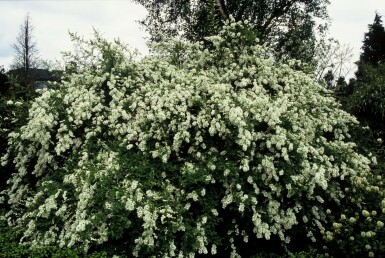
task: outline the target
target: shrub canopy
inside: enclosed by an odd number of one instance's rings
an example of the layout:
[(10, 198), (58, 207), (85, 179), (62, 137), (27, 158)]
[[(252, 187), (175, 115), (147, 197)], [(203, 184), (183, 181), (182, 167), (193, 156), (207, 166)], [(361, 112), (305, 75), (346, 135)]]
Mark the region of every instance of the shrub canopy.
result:
[(67, 56), (68, 61), (75, 61), (78, 69), (65, 74), (61, 83), (46, 91), (34, 101), (29, 112), (28, 123), (10, 135), (10, 148), (3, 160), (14, 162), (17, 170), (9, 182), (9, 187), (5, 194), (12, 207), (8, 217), (11, 222), (24, 230), (23, 241), (33, 245), (54, 245), (87, 249), (118, 238), (134, 256), (182, 256), (222, 252), (241, 253), (240, 242), (248, 243), (250, 239), (279, 239), (283, 244), (288, 242), (298, 226), (314, 240), (319, 231), (324, 231), (327, 207), (338, 205), (344, 196), (344, 186), (354, 184), (360, 184), (369, 171), (369, 160), (355, 151), (355, 144), (350, 141), (349, 126), (356, 123), (356, 119), (343, 111), (327, 91), (302, 72), (294, 70), (299, 64), (293, 61), (287, 64), (277, 63), (247, 30), (247, 24), (228, 23), (219, 35), (210, 38), (213, 48), (204, 49), (201, 44), (182, 41), (168, 41), (155, 44), (151, 55), (139, 60), (119, 42), (108, 43), (97, 35), (95, 40), (85, 41), (75, 37), (79, 51)]

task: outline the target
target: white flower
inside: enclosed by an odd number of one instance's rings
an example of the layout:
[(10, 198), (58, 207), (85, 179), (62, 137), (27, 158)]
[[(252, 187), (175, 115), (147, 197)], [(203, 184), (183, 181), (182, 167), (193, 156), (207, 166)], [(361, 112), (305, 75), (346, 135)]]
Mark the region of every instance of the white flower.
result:
[[(8, 136), (10, 150), (1, 160), (3, 164), (14, 164), (16, 169), (5, 192), (6, 201), (11, 205), (11, 212), (6, 218), (21, 227), (26, 239), (37, 245), (51, 244), (70, 247), (77, 246), (86, 249), (94, 243), (103, 243), (116, 233), (110, 231), (138, 222), (132, 253), (139, 256), (144, 248), (157, 250), (167, 238), (168, 249), (156, 255), (186, 257), (200, 254), (217, 253), (217, 247), (208, 241), (214, 216), (222, 216), (229, 209), (241, 213), (248, 212), (250, 216), (234, 218), (233, 231), (220, 237), (225, 241), (233, 240), (230, 246), (234, 258), (239, 244), (232, 238), (237, 234), (247, 241), (249, 236), (268, 239), (274, 237), (288, 243), (293, 225), (308, 223), (309, 237), (314, 237), (318, 231), (327, 231), (325, 222), (333, 214), (323, 206), (326, 199), (336, 203), (351, 201), (341, 187), (349, 188), (349, 193), (365, 191), (380, 192), (380, 188), (370, 186), (370, 164), (376, 161), (355, 153), (356, 145), (350, 141), (349, 129), (357, 120), (338, 108), (338, 103), (307, 75), (273, 59), (265, 46), (256, 45), (238, 47), (239, 39), (231, 37), (239, 32), (242, 23), (229, 22), (226, 29), (212, 38), (213, 48), (206, 49), (199, 43), (169, 41), (157, 43), (153, 54), (142, 59), (135, 58), (119, 44), (110, 44), (99, 37), (88, 44), (80, 40), (77, 54), (68, 58), (80, 62), (76, 73), (65, 75), (55, 90), (46, 91), (32, 102), (26, 124)], [(178, 250), (184, 237), (176, 239), (173, 232), (183, 232), (195, 226), (196, 243), (187, 251)], [(250, 219), (253, 227), (244, 229), (244, 234), (238, 226), (241, 219)], [(363, 209), (362, 214), (374, 217), (378, 229), (383, 224), (375, 219), (379, 217)], [(365, 208), (363, 197), (355, 197), (356, 206)], [(358, 222), (354, 215), (348, 214), (350, 224)], [(338, 236), (329, 232), (325, 236), (331, 240)], [(194, 206), (203, 208), (200, 212), (190, 210)], [(178, 66), (170, 58), (178, 56)], [(304, 207), (312, 207), (303, 217)], [(334, 229), (341, 229), (340, 223), (335, 222)], [(174, 54), (176, 43), (181, 53)], [(382, 201), (380, 209), (385, 210), (385, 200)], [(104, 204), (103, 213), (97, 213)], [(44, 223), (53, 224), (48, 229)], [(220, 204), (212, 200), (221, 200)]]

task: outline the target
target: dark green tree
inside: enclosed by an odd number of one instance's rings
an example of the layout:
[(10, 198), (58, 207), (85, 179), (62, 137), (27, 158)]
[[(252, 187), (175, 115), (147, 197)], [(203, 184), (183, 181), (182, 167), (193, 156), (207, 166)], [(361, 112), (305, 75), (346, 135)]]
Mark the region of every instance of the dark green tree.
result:
[[(0, 157), (4, 155), (6, 151), (7, 145), (7, 134), (9, 133), (10, 125), (11, 121), (10, 120), (11, 111), (8, 106), (7, 102), (10, 91), (10, 83), (8, 77), (5, 72), (5, 69), (0, 65)], [(0, 164), (0, 176), (3, 180), (0, 180), (0, 191), (4, 189), (6, 180), (9, 177), (6, 174), (8, 167), (2, 167)], [(1, 209), (1, 204), (0, 207)]]
[[(373, 79), (377, 79), (373, 76), (381, 70), (375, 71), (381, 63), (385, 62), (385, 30), (382, 24), (382, 17), (376, 12), (373, 24), (368, 24), (368, 32), (364, 34), (363, 46), (361, 47), (362, 51), (360, 58), (356, 63), (358, 68), (355, 74), (355, 78), (350, 81), (345, 87), (338, 87), (338, 93), (336, 93), (341, 102), (347, 104), (348, 106), (344, 105), (346, 109), (358, 115), (359, 109), (361, 114), (364, 108), (367, 115), (368, 109), (358, 105), (365, 103), (366, 106), (371, 104), (366, 101), (370, 101), (367, 97), (371, 94), (369, 90), (373, 90)], [(365, 100), (359, 97), (362, 93), (366, 96)], [(364, 88), (368, 85), (368, 89)]]
[(332, 70), (328, 70), (328, 71), (323, 78), (323, 81), (327, 89), (332, 89), (334, 86), (334, 76)]
[(376, 12), (375, 18), (373, 24), (369, 24), (369, 31), (365, 35), (363, 42), (362, 51), (363, 51), (360, 56), (360, 63), (364, 63), (372, 65), (378, 65), (380, 62), (385, 60), (385, 30), (382, 23), (382, 17)]
[(135, 0), (135, 2), (142, 4), (149, 12), (147, 17), (142, 23), (155, 41), (160, 39), (163, 35), (170, 36), (179, 36), (194, 41), (204, 41), (205, 37), (213, 35), (217, 33), (227, 19), (231, 16), (237, 21), (242, 20), (247, 20), (254, 26), (259, 38), (263, 43), (267, 42), (277, 53), (277, 57), (281, 59), (294, 58), (301, 60), (308, 63), (312, 60), (314, 55), (316, 27), (315, 19), (319, 18), (325, 20), (328, 18), (326, 8), (329, 3), (329, 0), (279, 0), (275, 1), (265, 0), (202, 0), (198, 1), (188, 0), (166, 0), (162, 1), (152, 0)]
[(371, 128), (380, 132), (385, 132), (385, 64), (380, 64), (377, 66), (365, 64), (361, 66), (361, 78), (355, 82), (353, 93), (348, 98), (348, 109), (359, 118), (360, 121), (370, 126)]
[(351, 86), (350, 82), (354, 81), (352, 79), (349, 83), (349, 85), (346, 81), (345, 77), (341, 76), (337, 79), (336, 84), (336, 85), (334, 89), (334, 95), (336, 99), (340, 101), (343, 106), (345, 106), (345, 97), (352, 94), (352, 90), (350, 86)]
[(7, 94), (9, 90), (9, 87), (8, 78), (5, 73), (5, 70), (3, 66), (0, 66), (0, 97), (1, 97)]
[(356, 78), (350, 82), (343, 90), (340, 86), (339, 98), (347, 110), (356, 115), (362, 124), (367, 125), (372, 129), (377, 136), (384, 136), (385, 128), (385, 41), (385, 30), (382, 24), (382, 20), (380, 15), (376, 13), (373, 24), (369, 24), (369, 31), (365, 34), (363, 42), (362, 51), (359, 61), (357, 63), (358, 68), (355, 74)]
[[(5, 154), (8, 147), (8, 134), (20, 128), (25, 122), (28, 117), (28, 109), (31, 103), (30, 100), (36, 97), (36, 93), (25, 89), (25, 87), (18, 83), (14, 76), (8, 74), (2, 66), (0, 66), (0, 158)], [(13, 169), (11, 165), (2, 166), (0, 163), (0, 192), (5, 188), (7, 179), (11, 176)], [(4, 205), (0, 204), (0, 210)]]
[(382, 23), (382, 17), (376, 12), (373, 24), (368, 24), (369, 32), (365, 33), (362, 47), (361, 46), (362, 52), (359, 60), (357, 63), (358, 68), (355, 74), (358, 81), (362, 81), (364, 83), (365, 78), (368, 78), (365, 74), (365, 70), (369, 64), (369, 66), (376, 66), (385, 61), (385, 30)]

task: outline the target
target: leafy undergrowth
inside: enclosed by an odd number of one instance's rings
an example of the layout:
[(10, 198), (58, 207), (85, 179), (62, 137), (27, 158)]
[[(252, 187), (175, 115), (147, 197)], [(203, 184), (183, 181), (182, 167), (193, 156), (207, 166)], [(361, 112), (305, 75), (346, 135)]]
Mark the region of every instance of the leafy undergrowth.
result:
[[(0, 210), (0, 258), (18, 258), (22, 257), (45, 258), (71, 258), (84, 257), (81, 253), (71, 249), (67, 248), (61, 248), (54, 246), (48, 246), (40, 248), (30, 248), (27, 246), (19, 243), (22, 233), (8, 226), (6, 221), (4, 218), (4, 210)], [(111, 257), (111, 255), (105, 251), (100, 251), (88, 255), (87, 258), (104, 258)]]
[[(28, 246), (20, 244), (19, 241), (22, 236), (21, 232), (9, 227), (1, 215), (0, 220), (0, 257), (13, 258), (27, 257), (40, 258), (70, 258), (85, 257), (80, 251), (74, 250), (67, 248), (61, 248), (54, 246), (50, 246), (39, 248), (29, 248)], [(268, 252), (261, 252), (251, 258), (273, 258), (277, 257), (298, 258), (317, 258), (328, 257), (319, 253), (315, 249), (311, 249), (308, 251), (303, 251), (294, 253), (290, 253), (283, 256), (279, 254)], [(96, 251), (89, 254), (86, 257), (93, 258), (122, 257), (127, 257), (129, 256), (123, 253), (117, 248), (113, 246), (111, 246), (101, 251)], [(4, 214), (4, 211), (1, 211), (0, 214)], [(116, 251), (118, 252), (116, 256)]]

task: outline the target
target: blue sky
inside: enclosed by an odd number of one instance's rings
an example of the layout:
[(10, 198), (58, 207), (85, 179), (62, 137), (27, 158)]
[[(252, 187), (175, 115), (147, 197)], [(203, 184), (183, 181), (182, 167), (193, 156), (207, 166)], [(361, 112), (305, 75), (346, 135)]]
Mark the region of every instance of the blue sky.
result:
[[(97, 1), (83, 0), (58, 0), (22, 1), (0, 0), (0, 9), (3, 15), (0, 16), (0, 64), (8, 68), (12, 62), (14, 53), (11, 45), (14, 43), (19, 32), (19, 28), (25, 16), (29, 11), (35, 31), (34, 32), (41, 58), (48, 60), (60, 60), (62, 51), (72, 50), (72, 46), (67, 31), (75, 32), (86, 37), (91, 37), (94, 28), (100, 31), (108, 39), (119, 38), (133, 48), (137, 48), (142, 53), (147, 54), (146, 40), (147, 36), (136, 21), (145, 17), (146, 11), (142, 6), (134, 4), (127, 0), (101, 0)], [(376, 11), (385, 16), (385, 0), (330, 0), (329, 14), (332, 20), (330, 35), (344, 44), (349, 44), (353, 47), (354, 61), (358, 59), (364, 34), (368, 29), (367, 24), (372, 23)]]

